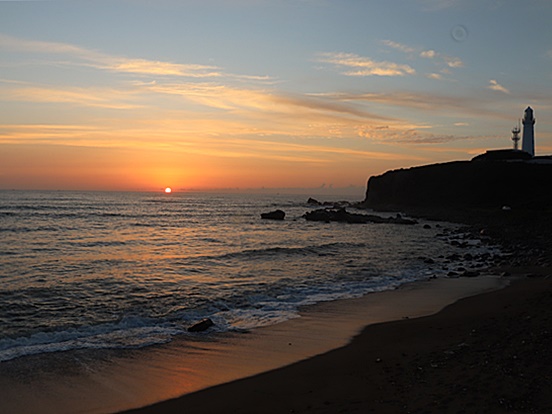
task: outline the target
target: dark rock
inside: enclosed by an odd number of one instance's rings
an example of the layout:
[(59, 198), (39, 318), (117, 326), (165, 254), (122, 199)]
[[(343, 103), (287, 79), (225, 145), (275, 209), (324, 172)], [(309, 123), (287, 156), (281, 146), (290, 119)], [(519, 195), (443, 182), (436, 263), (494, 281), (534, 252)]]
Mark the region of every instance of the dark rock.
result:
[(284, 220), (285, 216), (285, 212), (281, 210), (277, 210), (270, 212), (266, 213), (262, 213), (261, 216), (262, 219), (279, 220)]
[(476, 277), (480, 275), (480, 272), (478, 271), (466, 271), (461, 275), (464, 277)]
[(202, 332), (213, 326), (214, 324), (212, 320), (208, 318), (206, 318), (195, 324), (189, 327), (188, 327), (187, 331), (190, 332)]
[(329, 222), (333, 221), (337, 222), (354, 223), (381, 223), (404, 224), (416, 224), (417, 222), (413, 220), (403, 218), (399, 215), (392, 217), (385, 218), (380, 216), (355, 213), (348, 213), (345, 208), (340, 208), (338, 209), (318, 209), (305, 213), (304, 218), (308, 221), (320, 221)]
[(433, 259), (429, 258), (428, 258), (424, 260), (424, 263), (429, 264), (433, 264), (436, 262)]
[(425, 229), (431, 229), (431, 226), (427, 224), (426, 224), (422, 227)]
[(308, 221), (319, 221), (330, 222), (332, 217), (331, 218), (331, 214), (326, 210), (320, 209), (319, 210), (315, 210), (305, 213), (304, 218)]
[(310, 205), (315, 205), (320, 206), (322, 203), (319, 201), (313, 198), (309, 198), (307, 201), (307, 204)]

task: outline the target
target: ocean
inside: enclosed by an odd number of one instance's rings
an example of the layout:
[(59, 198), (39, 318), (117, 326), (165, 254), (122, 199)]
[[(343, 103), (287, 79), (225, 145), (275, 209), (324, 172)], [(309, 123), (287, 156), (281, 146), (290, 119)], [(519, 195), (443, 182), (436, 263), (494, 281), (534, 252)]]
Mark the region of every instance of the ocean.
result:
[[(357, 297), (373, 292), (394, 289), (408, 282), (446, 276), (455, 266), (469, 266), (461, 262), (447, 264), (445, 257), (459, 253), (458, 243), (451, 243), (452, 238), (463, 239), (456, 226), (444, 223), (424, 225), (322, 223), (307, 221), (301, 216), (315, 207), (307, 205), (308, 195), (227, 194), (176, 192), (172, 193), (0, 191), (0, 363), (64, 351), (109, 349), (114, 351), (150, 347), (188, 337), (197, 341), (200, 334), (187, 332), (187, 327), (204, 318), (211, 318), (215, 325), (205, 336), (245, 332), (298, 317), (301, 307), (321, 302)], [(470, 238), (461, 250), (462, 255), (480, 255), (493, 249)], [(280, 208), (287, 213), (284, 221), (262, 220), (259, 214)]]

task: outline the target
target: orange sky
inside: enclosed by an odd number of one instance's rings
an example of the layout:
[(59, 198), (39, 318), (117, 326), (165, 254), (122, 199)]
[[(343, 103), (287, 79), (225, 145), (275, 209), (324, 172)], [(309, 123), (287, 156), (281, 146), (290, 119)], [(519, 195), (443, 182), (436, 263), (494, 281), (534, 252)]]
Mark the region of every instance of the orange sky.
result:
[[(468, 159), (485, 150), (511, 147), (510, 132), (528, 104), (535, 108), (537, 154), (552, 150), (552, 113), (550, 73), (552, 50), (550, 46), (552, 7), (543, 1), (497, 5), (495, 1), (401, 0), (392, 6), (384, 2), (369, 6), (363, 2), (231, 2), (220, 0), (209, 2), (130, 2), (115, 0), (111, 2), (0, 2), (0, 189), (158, 190), (170, 186), (176, 190), (280, 188), (358, 187), (361, 193), (369, 176), (392, 169), (445, 161)], [(520, 26), (502, 24), (513, 18)], [(523, 24), (533, 26), (531, 31), (522, 30)]]

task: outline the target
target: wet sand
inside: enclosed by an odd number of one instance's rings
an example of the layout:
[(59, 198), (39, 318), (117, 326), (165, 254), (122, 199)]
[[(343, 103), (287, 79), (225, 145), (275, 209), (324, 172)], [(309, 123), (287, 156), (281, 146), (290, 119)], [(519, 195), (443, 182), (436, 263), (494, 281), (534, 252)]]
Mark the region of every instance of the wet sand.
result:
[(136, 414), (159, 413), (441, 413), (552, 413), (552, 293), (552, 280), (547, 278), (550, 268), (541, 268), (541, 274), (515, 281), (507, 288), (462, 299), (434, 315), (371, 325), (367, 327), (346, 346), (283, 368), (193, 393), (132, 412)]

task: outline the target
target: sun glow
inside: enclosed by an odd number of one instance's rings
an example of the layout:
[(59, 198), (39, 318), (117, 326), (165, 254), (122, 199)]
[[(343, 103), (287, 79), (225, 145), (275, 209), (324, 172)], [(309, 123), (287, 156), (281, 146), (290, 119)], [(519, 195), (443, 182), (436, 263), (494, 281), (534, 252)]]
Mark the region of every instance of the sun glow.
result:
[(172, 189), (170, 187), (166, 187), (164, 190), (165, 193), (168, 194), (172, 193)]

